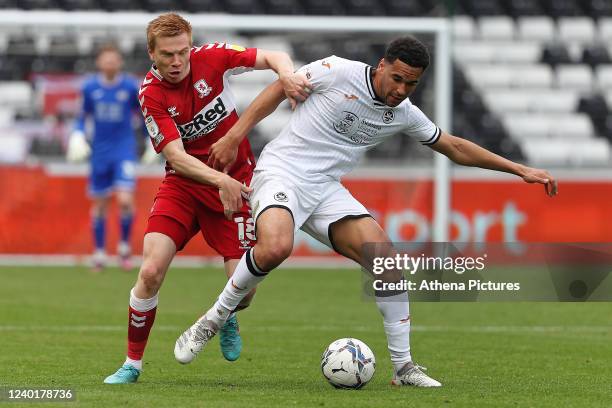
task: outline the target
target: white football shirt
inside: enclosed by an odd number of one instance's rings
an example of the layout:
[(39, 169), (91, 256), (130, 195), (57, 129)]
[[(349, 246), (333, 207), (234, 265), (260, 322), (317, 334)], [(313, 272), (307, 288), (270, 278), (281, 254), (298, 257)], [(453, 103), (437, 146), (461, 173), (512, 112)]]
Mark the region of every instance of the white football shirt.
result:
[(425, 145), (434, 144), (440, 136), (440, 129), (416, 106), (407, 99), (393, 109), (376, 98), (371, 77), (372, 67), (366, 64), (333, 56), (304, 65), (299, 71), (305, 73), (312, 86), (312, 95), (303, 103), (299, 104), (288, 123), (282, 130), (279, 136), (266, 145), (258, 161), (256, 171), (265, 171), (283, 176), (288, 175), (307, 183), (317, 183), (339, 179), (357, 165), (367, 150), (381, 143), (388, 137), (403, 132)]

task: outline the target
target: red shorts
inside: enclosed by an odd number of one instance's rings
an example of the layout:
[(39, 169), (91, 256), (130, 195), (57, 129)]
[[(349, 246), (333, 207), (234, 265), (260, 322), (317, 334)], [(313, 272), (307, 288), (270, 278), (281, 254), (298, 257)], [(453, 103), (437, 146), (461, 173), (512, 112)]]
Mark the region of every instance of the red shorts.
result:
[[(223, 207), (219, 197), (218, 189), (208, 186), (174, 175), (168, 175), (164, 180), (156, 196), (148, 221), (146, 232), (158, 232), (168, 236), (174, 241), (178, 251), (182, 250), (189, 240), (200, 231), (209, 246), (224, 257), (224, 261), (241, 258), (242, 254), (254, 244), (255, 238), (253, 221), (250, 209), (245, 201), (241, 211), (234, 213), (231, 220), (227, 220), (223, 212)], [(250, 179), (244, 181), (250, 184)]]

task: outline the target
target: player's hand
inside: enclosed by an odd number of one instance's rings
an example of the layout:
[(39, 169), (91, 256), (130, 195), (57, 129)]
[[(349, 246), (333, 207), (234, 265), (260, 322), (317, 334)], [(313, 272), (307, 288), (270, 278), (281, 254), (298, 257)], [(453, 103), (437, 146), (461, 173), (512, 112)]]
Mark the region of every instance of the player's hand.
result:
[(80, 131), (76, 130), (71, 133), (68, 144), (67, 152), (66, 156), (68, 161), (73, 162), (80, 162), (86, 159), (91, 153), (91, 149), (87, 141), (84, 133)]
[(221, 201), (223, 205), (225, 217), (229, 220), (231, 220), (233, 214), (241, 209), (243, 205), (243, 194), (248, 195), (252, 190), (252, 188), (242, 184), (229, 176), (224, 174), (219, 184), (219, 193)]
[(525, 182), (530, 183), (539, 183), (544, 185), (545, 190), (546, 194), (550, 197), (557, 195), (558, 191), (557, 180), (545, 170), (538, 169), (527, 167), (522, 177)]
[(238, 146), (231, 138), (224, 136), (212, 145), (209, 151), (209, 158), (207, 164), (210, 167), (227, 174), (235, 162), (237, 157), (238, 150)]
[(302, 102), (306, 100), (310, 94), (312, 86), (304, 74), (299, 72), (297, 72), (290, 75), (281, 75), (279, 79), (284, 89), (285, 94), (291, 105), (291, 109), (294, 110), (298, 102)]
[(141, 158), (141, 163), (144, 164), (150, 165), (158, 162), (158, 157), (157, 153), (153, 147), (150, 143), (147, 143), (147, 146)]

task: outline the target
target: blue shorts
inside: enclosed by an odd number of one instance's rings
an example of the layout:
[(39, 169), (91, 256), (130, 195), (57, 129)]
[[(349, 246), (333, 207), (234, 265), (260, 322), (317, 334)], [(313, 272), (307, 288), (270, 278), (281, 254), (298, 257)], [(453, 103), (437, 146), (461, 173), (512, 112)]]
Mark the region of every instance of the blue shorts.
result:
[(89, 194), (94, 197), (105, 196), (114, 190), (133, 191), (135, 184), (135, 161), (122, 159), (120, 160), (91, 161), (91, 171), (89, 183)]

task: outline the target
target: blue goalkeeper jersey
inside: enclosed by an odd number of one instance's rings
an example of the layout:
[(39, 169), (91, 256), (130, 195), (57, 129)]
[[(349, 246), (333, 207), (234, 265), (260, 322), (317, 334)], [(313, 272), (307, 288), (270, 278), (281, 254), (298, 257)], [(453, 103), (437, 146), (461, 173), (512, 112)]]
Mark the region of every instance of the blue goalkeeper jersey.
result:
[(135, 79), (127, 75), (121, 74), (113, 84), (105, 83), (100, 75), (91, 76), (85, 80), (82, 89), (82, 109), (76, 123), (76, 129), (86, 132), (86, 122), (90, 117), (93, 122), (93, 131), (91, 139), (92, 150), (91, 161), (128, 160), (136, 160), (137, 148), (132, 120), (135, 112), (141, 113), (138, 98), (138, 92), (139, 86)]

